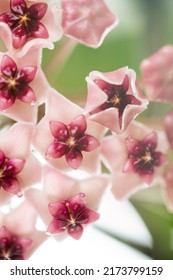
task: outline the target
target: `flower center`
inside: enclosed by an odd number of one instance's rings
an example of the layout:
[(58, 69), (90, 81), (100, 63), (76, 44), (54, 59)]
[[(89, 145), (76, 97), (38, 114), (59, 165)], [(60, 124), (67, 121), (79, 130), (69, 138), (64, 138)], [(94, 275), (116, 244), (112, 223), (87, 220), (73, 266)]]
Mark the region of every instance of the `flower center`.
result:
[(110, 102), (113, 106), (117, 107), (116, 106), (120, 105), (121, 101), (121, 99), (118, 93), (116, 92), (108, 101), (109, 104)]
[(141, 157), (141, 159), (144, 163), (145, 164), (150, 163), (153, 159), (150, 152), (146, 152), (146, 154), (145, 155)]
[(74, 147), (77, 143), (76, 144), (76, 139), (72, 136), (70, 136), (66, 141), (67, 146), (70, 148)]
[(70, 224), (75, 225), (76, 224), (76, 220), (73, 216), (70, 206), (70, 203), (69, 202), (65, 202), (67, 203), (65, 204), (68, 211), (69, 216), (70, 220), (70, 222), (69, 220)]
[(6, 87), (11, 88), (15, 89), (15, 87), (19, 84), (16, 80), (15, 78), (11, 78), (13, 79), (8, 79), (8, 86)]
[(26, 13), (25, 15), (21, 15), (17, 16), (20, 18), (19, 24), (18, 22), (19, 26), (21, 24), (24, 24), (27, 28), (28, 24), (28, 21), (32, 21), (31, 20), (27, 15)]

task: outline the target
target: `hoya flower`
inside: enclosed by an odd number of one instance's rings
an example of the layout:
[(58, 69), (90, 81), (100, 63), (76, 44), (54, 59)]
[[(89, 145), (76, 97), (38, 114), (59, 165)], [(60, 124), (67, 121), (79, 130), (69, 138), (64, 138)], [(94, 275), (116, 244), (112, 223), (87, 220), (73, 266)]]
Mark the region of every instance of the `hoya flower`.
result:
[(110, 171), (112, 178), (112, 191), (116, 198), (120, 199), (127, 197), (142, 187), (145, 187), (155, 182), (162, 176), (160, 167), (166, 163), (167, 159), (166, 155), (164, 153), (167, 148), (167, 143), (165, 137), (161, 133), (157, 133), (146, 126), (134, 122), (130, 124), (126, 131), (119, 136), (115, 135), (109, 136), (102, 140), (101, 145), (101, 150), (103, 157), (103, 161)]
[(70, 37), (80, 42), (81, 43), (95, 48), (101, 45), (105, 37), (114, 27), (118, 25), (118, 20), (117, 16), (112, 13), (105, 4), (103, 0), (62, 0), (62, 25), (65, 35)]
[(30, 189), (26, 191), (26, 198), (33, 204), (46, 226), (48, 234), (54, 234), (56, 239), (61, 240), (69, 235), (76, 239), (80, 238), (86, 225), (95, 221), (99, 218), (99, 214), (97, 212), (101, 199), (109, 183), (109, 178), (102, 175), (94, 175), (87, 178), (78, 180), (58, 171), (58, 170), (47, 165), (43, 167), (43, 187), (42, 191), (34, 189)]
[(89, 172), (95, 172), (100, 167), (99, 162), (99, 153), (98, 142), (105, 132), (105, 128), (86, 119), (83, 115), (83, 110), (58, 93), (54, 89), (49, 89), (46, 95), (46, 113), (40, 122), (36, 127), (34, 136), (33, 137), (33, 145), (36, 150), (54, 166), (60, 169), (77, 169), (79, 166)]
[(0, 33), (6, 45), (8, 50), (15, 52), (17, 54), (20, 50), (20, 56), (24, 55), (30, 48), (43, 47), (53, 48), (52, 42), (56, 41), (61, 37), (62, 33), (60, 25), (61, 18), (59, 2), (54, 4), (47, 0), (40, 1), (20, 0), (5, 0), (3, 4), (0, 9), (0, 21), (1, 31)]
[(7, 130), (0, 134), (0, 187), (0, 204), (4, 204), (6, 202), (14, 195), (21, 196), (24, 189), (40, 181), (41, 171), (41, 167), (39, 163), (31, 153), (30, 150), (30, 144), (31, 138), (33, 131), (33, 126), (29, 124), (23, 124), (17, 123)]
[(98, 140), (94, 137), (85, 133), (87, 126), (86, 118), (82, 115), (81, 115), (76, 118), (69, 124), (67, 125), (61, 122), (54, 121), (50, 122), (50, 129), (54, 139), (53, 143), (51, 143), (46, 152), (46, 156), (54, 158), (58, 158), (63, 156), (65, 155), (67, 163), (74, 169), (77, 169), (80, 165), (82, 161), (83, 158), (82, 151), (90, 152), (99, 146), (99, 144)]
[(86, 105), (86, 110), (89, 114), (92, 120), (101, 124), (105, 126), (114, 132), (119, 133), (123, 132), (127, 127), (132, 120), (139, 114), (145, 110), (148, 102), (142, 95), (140, 91), (136, 88), (136, 76), (135, 72), (127, 67), (124, 67), (119, 69), (112, 72), (103, 73), (96, 71), (91, 72), (88, 78), (86, 78), (88, 86), (88, 95)]
[(173, 110), (172, 110), (168, 112), (164, 118), (163, 122), (165, 133), (166, 133), (170, 148), (173, 150), (173, 131), (172, 127), (173, 121)]
[(21, 205), (16, 208), (12, 209), (6, 214), (1, 213), (0, 218), (0, 260), (21, 260), (28, 259), (34, 252), (46, 239), (44, 232), (38, 231), (35, 229), (37, 215), (35, 211), (31, 204), (27, 201), (24, 201)]
[(173, 102), (173, 93), (172, 95), (173, 87), (173, 46), (169, 45), (166, 45), (160, 49), (155, 53), (142, 61), (141, 65), (141, 69), (143, 84), (146, 94), (149, 99), (154, 101), (158, 101)]
[(40, 59), (42, 51), (38, 50), (34, 52), (34, 55), (30, 50), (23, 58), (15, 58), (15, 61), (9, 53), (0, 53), (0, 113), (6, 116), (18, 121), (22, 120), (25, 121), (36, 122), (37, 114), (37, 108), (39, 104), (44, 100), (44, 92), (49, 85), (40, 67), (41, 62)]
[(168, 167), (165, 173), (164, 174), (163, 179), (164, 177), (164, 182), (163, 195), (165, 199), (165, 203), (169, 211), (173, 212), (173, 163), (171, 162), (170, 162)]

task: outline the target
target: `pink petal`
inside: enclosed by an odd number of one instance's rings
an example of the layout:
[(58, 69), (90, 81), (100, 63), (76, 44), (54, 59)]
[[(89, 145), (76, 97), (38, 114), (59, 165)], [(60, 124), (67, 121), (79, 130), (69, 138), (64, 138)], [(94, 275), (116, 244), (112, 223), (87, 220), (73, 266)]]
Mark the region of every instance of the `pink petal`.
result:
[(76, 195), (70, 199), (69, 200), (70, 204), (70, 208), (72, 212), (74, 217), (76, 217), (78, 213), (84, 210), (85, 209), (86, 201), (86, 195), (84, 193), (80, 193)]
[(4, 22), (4, 23), (8, 24), (9, 27), (13, 27), (17, 22), (18, 24), (19, 18), (17, 16), (12, 13), (8, 12), (9, 13), (4, 13), (0, 15), (0, 22)]
[(64, 220), (68, 219), (69, 217), (68, 211), (66, 207), (64, 202), (56, 202), (52, 203), (49, 203), (48, 207), (51, 215), (55, 218), (57, 219)]
[(70, 129), (72, 136), (76, 138), (82, 136), (80, 135), (84, 134), (85, 131), (87, 127), (86, 119), (85, 118), (83, 115), (80, 115), (80, 116), (74, 119), (70, 124)]
[(139, 154), (140, 145), (139, 141), (130, 136), (128, 136), (125, 141), (126, 143), (127, 149), (130, 154)]
[(75, 148), (71, 149), (66, 155), (66, 160), (69, 165), (74, 169), (78, 169), (79, 165), (80, 166), (83, 159), (82, 153), (77, 149)]
[(7, 55), (4, 55), (1, 62), (1, 72), (7, 77), (14, 77), (15, 74), (17, 70), (17, 66), (13, 59)]
[(17, 98), (26, 103), (28, 103), (32, 105), (36, 102), (36, 97), (34, 92), (32, 88), (26, 84), (21, 85), (19, 88), (18, 86)]
[(48, 7), (46, 3), (38, 3), (31, 5), (28, 10), (28, 13), (29, 17), (32, 17), (30, 18), (38, 20), (42, 19), (46, 12)]
[(67, 230), (69, 235), (73, 238), (77, 240), (79, 240), (83, 232), (83, 227), (79, 224), (73, 224), (75, 225), (70, 225)]
[(152, 132), (146, 136), (143, 141), (143, 144), (144, 142), (147, 146), (148, 145), (154, 149), (156, 148), (158, 140), (157, 133), (156, 132)]
[(20, 237), (18, 237), (16, 241), (16, 245), (21, 245), (23, 249), (23, 255), (25, 255), (28, 250), (29, 250), (33, 243), (32, 239)]
[(26, 2), (23, 0), (10, 0), (10, 4), (11, 10), (15, 13), (22, 15), (24, 15), (24, 14), (26, 11), (27, 5), (26, 7)]
[(15, 175), (21, 172), (24, 167), (26, 161), (22, 159), (10, 159), (6, 164), (5, 168), (4, 173), (5, 174)]
[(81, 150), (88, 152), (89, 152), (97, 148), (100, 144), (98, 140), (94, 137), (90, 135), (85, 134), (82, 138), (78, 140), (78, 144)]
[(47, 232), (54, 234), (59, 233), (60, 233), (66, 230), (67, 223), (65, 221), (53, 219), (50, 223), (48, 227)]
[(165, 117), (163, 122), (164, 128), (169, 144), (171, 149), (173, 150), (173, 131), (172, 127), (173, 121), (173, 110), (172, 110), (168, 112)]
[(86, 224), (92, 223), (98, 220), (100, 216), (100, 214), (90, 209), (86, 208), (86, 213), (84, 214), (88, 216), (88, 219), (83, 223)]
[(60, 158), (61, 157), (65, 154), (67, 149), (67, 145), (65, 143), (59, 142), (52, 142), (54, 143), (50, 144), (46, 151), (45, 155), (48, 157), (56, 158)]
[(38, 38), (45, 38), (45, 39), (49, 37), (49, 34), (45, 26), (40, 22), (34, 21), (35, 22), (31, 22), (29, 27), (30, 35), (31, 37)]
[(134, 172), (134, 163), (135, 159), (131, 158), (129, 158), (126, 162), (123, 168), (123, 172)]
[(34, 79), (37, 72), (37, 67), (33, 66), (27, 66), (20, 68), (17, 75), (16, 81), (22, 83), (30, 83)]
[(28, 35), (26, 31), (25, 26), (22, 24), (19, 25), (15, 28), (13, 29), (12, 34), (13, 45), (15, 49), (16, 48), (17, 49), (21, 47), (26, 43), (28, 39)]
[(14, 104), (15, 100), (14, 94), (13, 96), (10, 92), (11, 91), (7, 89), (3, 89), (1, 90), (0, 91), (0, 110), (5, 110), (12, 106)]
[(69, 135), (69, 132), (67, 126), (63, 123), (55, 121), (50, 121), (49, 126), (50, 124), (50, 129), (53, 136), (60, 141), (64, 141), (68, 139)]
[(12, 234), (11, 233), (6, 226), (1, 226), (0, 229), (0, 239), (7, 238), (9, 240), (11, 240)]
[(154, 172), (150, 174), (146, 173), (148, 174), (141, 174), (140, 176), (142, 177), (143, 181), (149, 185), (151, 184), (154, 178)]
[(21, 195), (20, 192), (20, 188), (19, 183), (17, 179), (12, 177), (8, 177), (10, 178), (5, 178), (1, 179), (1, 183), (4, 190), (13, 194), (19, 195), (17, 194)]

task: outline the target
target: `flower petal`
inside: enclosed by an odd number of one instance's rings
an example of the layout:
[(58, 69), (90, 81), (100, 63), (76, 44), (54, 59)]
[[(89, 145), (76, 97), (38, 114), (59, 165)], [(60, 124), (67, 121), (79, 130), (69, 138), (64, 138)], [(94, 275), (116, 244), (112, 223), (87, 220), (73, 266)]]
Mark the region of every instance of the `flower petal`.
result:
[(93, 150), (99, 146), (100, 144), (98, 140), (94, 137), (90, 135), (85, 134), (82, 138), (78, 140), (78, 144), (81, 150), (88, 152), (92, 151)]
[(36, 102), (36, 97), (34, 92), (32, 88), (26, 84), (21, 85), (19, 88), (18, 86), (17, 98), (26, 103), (28, 103), (32, 105), (33, 104)]
[(50, 121), (49, 123), (51, 132), (54, 137), (60, 141), (64, 141), (68, 139), (69, 135), (68, 129), (66, 125), (64, 123), (55, 121)]
[(49, 34), (46, 28), (41, 22), (33, 21), (30, 23), (29, 30), (30, 36), (36, 38), (45, 38), (45, 39), (49, 37)]
[(10, 6), (12, 11), (17, 14), (24, 15), (26, 11), (27, 8), (26, 3), (24, 0), (10, 0)]
[(33, 19), (39, 20), (42, 19), (46, 12), (48, 7), (46, 3), (37, 3), (32, 5), (31, 5), (28, 10), (28, 16), (32, 18)]
[(70, 225), (67, 230), (69, 235), (74, 238), (74, 239), (79, 240), (83, 232), (83, 227), (79, 224), (73, 224), (75, 225)]
[(3, 174), (6, 175), (15, 175), (21, 172), (24, 167), (25, 163), (25, 160), (21, 159), (12, 159), (8, 160), (8, 161), (5, 166)]
[(20, 194), (20, 190), (19, 183), (17, 179), (13, 177), (11, 177), (7, 178), (9, 177), (1, 179), (1, 183), (2, 187), (4, 190), (13, 194), (17, 194), (16, 195)]
[(17, 76), (16, 81), (20, 83), (30, 83), (34, 79), (37, 72), (37, 67), (33, 66), (25, 66), (27, 67), (23, 67), (19, 69)]
[(46, 153), (45, 153), (47, 157), (58, 158), (62, 157), (65, 154), (67, 149), (67, 145), (65, 143), (59, 142), (52, 142), (54, 143), (50, 144), (46, 151)]
[(48, 227), (47, 232), (54, 234), (59, 233), (65, 231), (67, 224), (66, 222), (61, 220), (53, 219), (50, 223)]
[(11, 94), (9, 89), (3, 89), (1, 90), (0, 91), (0, 110), (5, 110), (12, 106), (14, 104), (15, 100), (15, 99), (14, 95)]
[(85, 131), (87, 127), (86, 118), (82, 115), (79, 116), (73, 120), (70, 124), (70, 129), (72, 136), (76, 138), (79, 137), (80, 137), (80, 135), (84, 134)]
[(15, 74), (17, 70), (17, 66), (13, 59), (9, 56), (8, 55), (4, 55), (1, 62), (1, 72), (7, 77), (14, 77)]
[(72, 212), (74, 218), (75, 217), (76, 217), (78, 213), (82, 212), (85, 208), (86, 202), (86, 195), (84, 193), (80, 193), (74, 196), (70, 199), (69, 200), (70, 204), (70, 208)]
[(0, 22), (2, 22), (7, 23), (9, 27), (13, 27), (19, 20), (19, 18), (15, 15), (13, 13), (7, 12), (9, 13), (4, 13), (0, 15)]
[(66, 160), (69, 165), (74, 169), (78, 169), (79, 165), (80, 166), (83, 159), (82, 153), (77, 149), (75, 148), (71, 149), (65, 156), (66, 156)]
[(25, 26), (22, 24), (19, 25), (13, 29), (12, 34), (12, 39), (14, 48), (18, 49), (19, 48), (23, 46), (27, 41), (28, 39), (28, 35), (26, 31)]
[(63, 220), (67, 220), (65, 219), (69, 218), (68, 210), (67, 209), (65, 205), (64, 200), (63, 202), (59, 202), (49, 203), (48, 207), (51, 215), (55, 218), (58, 219)]

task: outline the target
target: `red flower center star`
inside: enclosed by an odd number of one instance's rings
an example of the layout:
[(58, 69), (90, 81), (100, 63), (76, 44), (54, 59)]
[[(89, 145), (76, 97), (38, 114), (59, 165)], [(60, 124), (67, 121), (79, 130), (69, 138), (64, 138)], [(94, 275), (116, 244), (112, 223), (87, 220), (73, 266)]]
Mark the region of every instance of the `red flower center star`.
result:
[(1, 187), (6, 191), (11, 193), (16, 194), (19, 196), (21, 195), (19, 183), (18, 178), (17, 180), (16, 175), (20, 173), (22, 170), (24, 166), (25, 162), (25, 160), (21, 159), (10, 159), (4, 155), (3, 151), (1, 149), (0, 151), (0, 187)]
[(30, 38), (48, 38), (49, 34), (46, 28), (40, 21), (44, 16), (47, 10), (47, 4), (45, 3), (38, 3), (34, 4), (29, 7), (27, 7), (26, 2), (23, 0), (10, 0), (10, 8), (11, 12), (7, 12), (0, 15), (0, 20), (1, 22), (5, 22), (9, 26), (12, 31), (12, 35), (13, 43), (14, 48), (19, 48), (23, 46), (27, 41)]
[(156, 150), (157, 144), (157, 135), (155, 132), (151, 132), (153, 133), (148, 134), (144, 139), (140, 141), (133, 138), (131, 136), (127, 137), (126, 142), (127, 147), (128, 151), (128, 159), (124, 168), (124, 172), (132, 171), (139, 174), (143, 179), (146, 183), (150, 184), (153, 178), (155, 167), (158, 167), (162, 165), (167, 161), (167, 157), (161, 152)]
[(91, 223), (95, 221), (99, 218), (99, 214), (96, 212), (86, 207), (86, 197), (84, 193), (80, 193), (76, 195), (75, 196), (63, 201), (59, 202), (51, 203), (48, 205), (49, 209), (50, 212), (53, 217), (53, 219), (49, 225), (48, 229), (48, 233), (53, 233), (53, 234), (62, 232), (66, 230), (70, 236), (76, 239), (80, 238), (83, 232), (83, 228), (82, 224), (87, 224)]
[(11, 234), (11, 232), (4, 226), (0, 228), (1, 237), (0, 235), (0, 260), (24, 260), (24, 255), (26, 248), (26, 247), (30, 246), (32, 242), (31, 240), (26, 238), (18, 237), (15, 235)]
[(127, 75), (125, 75), (124, 79), (122, 84), (118, 85), (114, 84), (111, 84), (105, 81), (100, 79), (96, 79), (94, 82), (96, 83), (98, 87), (106, 93), (107, 97), (107, 101), (102, 104), (97, 108), (90, 112), (91, 115), (110, 108), (116, 108), (118, 109), (120, 128), (122, 125), (122, 116), (126, 106), (130, 104), (141, 105), (141, 103), (136, 97), (131, 94), (127, 94), (129, 87), (129, 79)]

